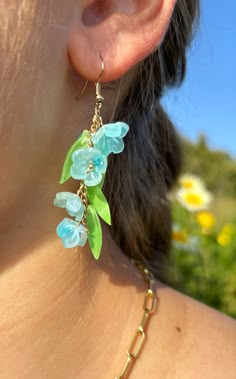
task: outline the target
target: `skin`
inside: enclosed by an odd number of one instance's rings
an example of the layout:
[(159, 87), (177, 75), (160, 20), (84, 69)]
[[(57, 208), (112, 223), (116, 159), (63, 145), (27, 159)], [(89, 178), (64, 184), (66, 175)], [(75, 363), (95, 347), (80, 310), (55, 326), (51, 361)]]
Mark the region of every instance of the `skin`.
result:
[[(158, 40), (159, 44), (169, 21), (174, 2), (130, 1), (97, 2), (81, 1), (0, 0), (0, 64), (1, 85), (0, 90), (0, 164), (1, 179), (0, 218), (1, 227), (0, 240), (0, 316), (0, 378), (6, 379), (71, 378), (111, 378), (119, 374), (125, 360), (125, 352), (135, 329), (140, 322), (144, 295), (146, 287), (136, 270), (110, 237), (109, 230), (103, 225), (104, 242), (100, 260), (96, 262), (92, 257), (88, 247), (68, 250), (63, 248), (55, 232), (56, 225), (65, 217), (65, 211), (52, 206), (55, 193), (62, 191), (77, 192), (77, 183), (71, 179), (62, 186), (58, 183), (65, 155), (69, 147), (83, 130), (89, 127), (94, 109), (94, 86), (91, 82), (78, 102), (77, 97), (83, 87), (85, 79), (95, 81), (100, 72), (99, 51), (103, 55), (106, 65), (103, 90), (105, 101), (103, 115), (107, 120), (111, 116), (117, 95), (108, 82), (121, 77), (151, 50)], [(157, 312), (148, 323), (148, 337), (141, 355), (131, 372), (134, 378), (211, 378), (234, 378), (235, 370), (236, 338), (235, 321), (165, 286), (159, 282), (155, 282), (155, 290), (159, 299)], [(131, 19), (137, 40), (135, 51), (126, 47), (125, 40), (134, 43), (122, 17)], [(120, 35), (113, 33), (114, 43), (109, 45), (111, 25), (124, 30)], [(121, 15), (117, 21), (116, 14), (118, 10)], [(93, 27), (83, 27), (86, 23)]]

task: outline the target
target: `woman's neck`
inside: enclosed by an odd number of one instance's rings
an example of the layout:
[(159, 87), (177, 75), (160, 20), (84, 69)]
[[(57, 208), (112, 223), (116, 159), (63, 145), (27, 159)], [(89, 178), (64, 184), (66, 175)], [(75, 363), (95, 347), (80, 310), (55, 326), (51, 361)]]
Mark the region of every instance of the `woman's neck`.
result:
[[(131, 263), (120, 251), (104, 227), (104, 242), (100, 260), (96, 263), (87, 246), (82, 250), (70, 249), (66, 250), (61, 247), (61, 242), (55, 235), (55, 231), (52, 227), (58, 215), (45, 218), (46, 214), (53, 214), (54, 208), (50, 210), (37, 205), (37, 210), (30, 207), (15, 216), (15, 223), (6, 230), (2, 242), (0, 290), (1, 317), (0, 336), (1, 344), (0, 365), (2, 373), (0, 377), (17, 377), (20, 371), (24, 378), (50, 377), (83, 378), (103, 377), (104, 368), (114, 376), (124, 358), (128, 339), (127, 332), (132, 332), (137, 324), (141, 313), (145, 285)], [(116, 357), (118, 362), (110, 361), (111, 356)], [(37, 218), (33, 215), (38, 209)]]

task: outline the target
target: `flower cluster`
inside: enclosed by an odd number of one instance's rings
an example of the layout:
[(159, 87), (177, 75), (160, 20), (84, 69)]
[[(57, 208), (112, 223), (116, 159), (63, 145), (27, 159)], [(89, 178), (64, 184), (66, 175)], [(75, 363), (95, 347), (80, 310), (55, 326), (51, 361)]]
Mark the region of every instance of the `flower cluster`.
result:
[(87, 240), (87, 231), (83, 224), (79, 224), (75, 221), (68, 218), (64, 218), (64, 219), (57, 227), (57, 235), (62, 239), (63, 245), (66, 248), (72, 248), (76, 246), (84, 246)]
[[(88, 207), (90, 211), (89, 216), (89, 225), (86, 222), (87, 215), (85, 207), (79, 195), (68, 192), (63, 192), (57, 193), (54, 202), (55, 206), (66, 209), (67, 213), (76, 219), (65, 218), (57, 227), (57, 235), (61, 238), (64, 247), (69, 248), (80, 246), (84, 246), (90, 234), (95, 231), (96, 237), (91, 239), (92, 249), (95, 256), (99, 256), (100, 243), (96, 246), (96, 239), (101, 240), (100, 236), (101, 232), (100, 224), (97, 216), (97, 212), (108, 224), (110, 221), (110, 210), (105, 198), (100, 189), (96, 188), (101, 182), (106, 172), (108, 155), (112, 153), (117, 154), (123, 151), (124, 147), (123, 137), (127, 134), (129, 127), (126, 123), (120, 122), (108, 124), (102, 126), (93, 134), (86, 130), (71, 147), (66, 157), (60, 182), (61, 184), (70, 177), (83, 181), (85, 187), (96, 189), (90, 193), (89, 201), (93, 203)], [(88, 230), (89, 226), (95, 230)]]
[(123, 137), (127, 134), (129, 128), (127, 124), (122, 122), (118, 122), (116, 123), (103, 125), (91, 138), (91, 140), (94, 146), (93, 148), (88, 147), (81, 149), (75, 150), (72, 155), (73, 164), (71, 167), (71, 175), (74, 179), (83, 180), (87, 186), (95, 186), (100, 183), (102, 179), (102, 174), (106, 173), (107, 165), (107, 159), (108, 155), (112, 153), (117, 154), (123, 151), (124, 147)]
[[(213, 198), (212, 194), (208, 192), (202, 180), (198, 177), (188, 173), (181, 176), (179, 180), (179, 187), (174, 195), (177, 202), (175, 207), (177, 211), (175, 219), (175, 223), (172, 230), (172, 238), (173, 246), (178, 249), (187, 250), (194, 252), (199, 248), (201, 240), (201, 234), (209, 234), (216, 222), (214, 215), (209, 211), (207, 209), (210, 205)], [(180, 208), (178, 204), (182, 206)]]
[(87, 231), (84, 225), (77, 223), (81, 221), (84, 215), (85, 208), (81, 200), (78, 195), (68, 192), (61, 192), (56, 194), (56, 198), (54, 200), (54, 205), (61, 208), (65, 208), (69, 215), (75, 217), (75, 221), (68, 218), (64, 218), (62, 222), (58, 225), (57, 230), (57, 235), (61, 238), (64, 247), (69, 248), (77, 246), (84, 246), (87, 240)]
[[(180, 177), (178, 190), (176, 192), (176, 198), (181, 207), (176, 213), (175, 222), (172, 231), (172, 238), (173, 246), (178, 249), (191, 250), (193, 245), (195, 250), (197, 241), (200, 242), (200, 236), (202, 240), (207, 239), (207, 236), (211, 237), (219, 245), (223, 247), (230, 245), (236, 233), (235, 224), (227, 224), (223, 226), (216, 236), (214, 233), (216, 230), (216, 218), (210, 210), (206, 210), (210, 205), (213, 198), (212, 194), (207, 191), (202, 180), (196, 176), (191, 174), (185, 174)], [(178, 209), (177, 204), (174, 208)], [(191, 235), (194, 231), (195, 235)]]
[(177, 199), (183, 207), (187, 209), (188, 211), (193, 212), (204, 210), (208, 208), (211, 203), (213, 198), (211, 193), (207, 191), (205, 187), (203, 182), (197, 177), (193, 175), (187, 174), (180, 177), (180, 187), (176, 194)]
[[(225, 195), (220, 195), (216, 194), (214, 201), (215, 209), (211, 209), (209, 200), (214, 197), (206, 190), (204, 182), (199, 178), (191, 174), (185, 174), (180, 178), (178, 187), (172, 191), (169, 198), (172, 204), (172, 250), (170, 256), (170, 273), (169, 280), (172, 287), (180, 290), (184, 293), (204, 302), (209, 305), (216, 307), (220, 310), (234, 317), (236, 316), (235, 298), (236, 278), (236, 266), (234, 254), (236, 246), (236, 219), (234, 218), (225, 223), (231, 212), (233, 217), (234, 205), (235, 203)], [(232, 210), (228, 208), (232, 206)]]
[(106, 173), (107, 163), (107, 159), (101, 152), (101, 151), (95, 148), (85, 148), (79, 149), (74, 151), (72, 158), (73, 164), (71, 168), (71, 176), (75, 179), (80, 180), (84, 180), (85, 185), (90, 186), (94, 186), (100, 183), (102, 179), (102, 174)]

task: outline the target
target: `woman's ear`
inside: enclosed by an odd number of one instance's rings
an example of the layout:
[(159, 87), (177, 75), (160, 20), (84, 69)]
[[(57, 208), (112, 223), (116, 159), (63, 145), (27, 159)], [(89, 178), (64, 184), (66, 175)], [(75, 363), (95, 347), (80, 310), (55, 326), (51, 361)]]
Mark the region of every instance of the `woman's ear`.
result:
[(70, 31), (68, 48), (70, 60), (78, 73), (85, 78), (95, 82), (98, 78), (101, 71), (101, 55), (105, 63), (105, 70), (102, 78), (102, 82), (112, 81), (124, 75), (130, 68), (143, 59), (155, 49), (161, 42), (169, 23), (174, 7), (176, 0), (94, 0), (91, 4), (91, 0), (85, 0), (80, 2), (77, 15)]

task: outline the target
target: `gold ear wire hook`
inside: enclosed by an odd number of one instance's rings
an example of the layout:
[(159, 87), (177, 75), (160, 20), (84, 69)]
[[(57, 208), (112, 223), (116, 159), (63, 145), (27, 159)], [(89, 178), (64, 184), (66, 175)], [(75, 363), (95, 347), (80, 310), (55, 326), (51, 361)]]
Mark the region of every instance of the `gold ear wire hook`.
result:
[[(100, 53), (100, 57), (102, 61), (102, 69), (98, 79), (96, 83), (95, 82), (96, 90), (96, 95), (98, 102), (99, 100), (99, 99), (103, 101), (104, 99), (101, 94), (101, 88), (100, 81), (104, 72), (105, 68), (105, 64), (103, 59)], [(77, 100), (77, 102), (85, 91), (87, 87), (89, 80), (86, 80), (85, 84), (80, 93), (76, 98)]]
[(102, 69), (98, 79), (96, 83), (95, 82), (96, 90), (96, 98), (98, 103), (103, 103), (101, 102), (105, 100), (104, 99), (102, 95), (101, 94), (101, 86), (100, 81), (104, 72), (105, 68), (105, 64), (103, 59), (100, 53), (100, 57), (102, 61)]
[(96, 83), (99, 83), (101, 79), (105, 69), (105, 64), (102, 56), (101, 55), (100, 53), (100, 58), (102, 62), (102, 69), (98, 79)]

